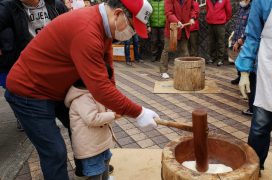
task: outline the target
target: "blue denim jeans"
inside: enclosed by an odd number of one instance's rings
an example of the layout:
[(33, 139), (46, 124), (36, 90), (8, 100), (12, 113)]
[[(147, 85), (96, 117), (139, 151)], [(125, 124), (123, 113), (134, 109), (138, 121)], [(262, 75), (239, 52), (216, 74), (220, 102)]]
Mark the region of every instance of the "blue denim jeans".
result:
[(253, 106), (253, 116), (251, 124), (251, 126), (249, 134), (248, 143), (256, 152), (260, 160), (260, 167), (264, 169), (264, 163), (266, 158), (268, 154), (270, 143), (270, 135), (272, 128), (272, 112), (267, 111), (259, 107)]
[[(135, 35), (131, 38), (133, 42), (134, 54), (134, 56), (136, 61), (139, 61), (141, 58), (139, 51), (139, 44), (138, 46), (139, 39), (137, 35)], [(125, 56), (126, 62), (130, 62), (131, 61), (130, 54), (130, 40), (126, 40), (128, 41), (124, 41), (125, 45)]]
[(28, 137), (31, 141), (35, 147), (39, 155), (42, 170), (45, 180), (68, 180), (67, 163), (67, 153), (65, 144), (59, 128), (56, 124), (56, 117), (61, 120), (64, 126), (69, 129), (69, 109), (64, 106), (63, 102), (58, 102), (47, 100), (41, 100), (18, 96), (18, 95), (12, 93), (8, 90), (5, 91), (5, 97), (10, 106), (21, 123)]

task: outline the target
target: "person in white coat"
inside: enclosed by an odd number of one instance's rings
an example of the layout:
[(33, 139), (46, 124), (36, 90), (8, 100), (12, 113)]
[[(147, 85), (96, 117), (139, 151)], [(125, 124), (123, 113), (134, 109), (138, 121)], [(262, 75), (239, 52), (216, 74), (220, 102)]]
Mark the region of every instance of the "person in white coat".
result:
[(256, 92), (253, 110), (253, 116), (249, 133), (248, 144), (253, 147), (260, 159), (260, 169), (264, 170), (264, 163), (268, 153), (270, 144), (270, 135), (272, 128), (272, 0), (253, 0), (251, 11), (249, 17), (248, 24), (246, 28), (246, 34), (247, 38), (241, 51), (235, 63), (237, 68), (241, 73), (241, 78), (239, 84), (240, 90), (245, 99), (250, 91), (249, 73), (257, 70), (257, 77)]

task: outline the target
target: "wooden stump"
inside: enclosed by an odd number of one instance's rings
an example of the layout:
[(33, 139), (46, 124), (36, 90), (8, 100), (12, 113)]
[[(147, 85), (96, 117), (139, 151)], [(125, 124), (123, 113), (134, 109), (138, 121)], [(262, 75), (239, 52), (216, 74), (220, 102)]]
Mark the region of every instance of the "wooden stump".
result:
[(181, 57), (175, 59), (174, 72), (174, 88), (178, 90), (185, 91), (197, 91), (201, 90), (205, 88), (205, 61), (203, 58), (197, 57)]

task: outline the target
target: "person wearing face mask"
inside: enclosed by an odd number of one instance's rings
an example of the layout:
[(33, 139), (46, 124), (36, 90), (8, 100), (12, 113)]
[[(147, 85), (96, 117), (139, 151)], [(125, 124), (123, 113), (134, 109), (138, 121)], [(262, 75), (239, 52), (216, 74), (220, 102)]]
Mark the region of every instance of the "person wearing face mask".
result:
[[(250, 0), (243, 0), (239, 2), (240, 6), (240, 7), (237, 13), (237, 19), (235, 20), (234, 29), (234, 33), (231, 39), (231, 45), (229, 51), (234, 61), (236, 59), (244, 42), (246, 38), (245, 34), (245, 30), (247, 23), (248, 18), (250, 10)], [(232, 83), (230, 84), (238, 84), (240, 79), (240, 72), (238, 72), (238, 77), (230, 82)]]
[[(5, 82), (6, 75), (9, 71), (18, 58), (22, 50), (23, 50), (33, 37), (35, 37), (40, 30), (52, 20), (60, 14), (67, 12), (67, 10), (63, 3), (58, 0), (20, 0), (9, 0), (11, 1), (4, 0), (0, 0), (0, 32), (2, 33), (3, 30), (8, 29), (11, 31), (1, 39), (4, 44), (12, 44), (11, 51), (5, 51), (5, 56), (1, 56), (1, 61), (6, 63), (1, 64), (1, 71), (5, 73), (5, 76), (2, 77)], [(17, 119), (17, 129), (23, 132), (23, 128)], [(12, 35), (12, 38), (8, 39), (8, 36)]]
[(241, 72), (241, 76), (239, 84), (240, 90), (245, 99), (250, 91), (250, 73), (255, 71), (257, 76), (256, 83), (256, 91), (253, 109), (253, 115), (248, 139), (248, 143), (256, 152), (260, 160), (260, 169), (263, 170), (265, 161), (268, 154), (270, 143), (270, 137), (272, 126), (272, 79), (271, 81), (272, 73), (272, 32), (272, 0), (253, 0), (246, 29), (246, 40), (235, 62), (237, 69)]
[[(103, 3), (94, 6), (83, 8), (63, 14), (55, 19), (45, 27), (39, 33), (29, 44), (21, 54), (18, 60), (11, 70), (7, 78), (7, 89), (4, 96), (20, 120), (24, 128), (27, 135), (37, 150), (39, 155), (42, 172), (45, 180), (52, 179), (68, 180), (67, 165), (67, 155), (65, 143), (54, 118), (58, 117), (65, 126), (69, 128), (69, 109), (64, 106), (64, 99), (69, 89), (77, 80), (82, 79), (87, 89), (92, 95), (96, 101), (120, 115), (129, 116), (136, 119), (137, 124), (142, 127), (150, 126), (155, 128), (157, 125), (154, 119), (160, 117), (154, 111), (139, 105), (131, 101), (116, 88), (115, 83), (114, 75), (109, 79), (105, 64), (109, 64), (113, 71), (112, 46), (112, 40), (127, 40), (131, 38), (135, 31), (141, 38), (148, 38), (146, 24), (152, 11), (152, 7), (147, 0), (108, 0), (107, 3)], [(76, 169), (76, 176), (83, 176), (81, 169)], [(122, 39), (124, 35), (127, 39)]]
[[(244, 0), (240, 1), (240, 6), (235, 24), (235, 28), (234, 33), (232, 39), (231, 46), (229, 50), (232, 55), (233, 58), (236, 59), (243, 45), (246, 38), (245, 30), (246, 28), (247, 23), (251, 5), (250, 4), (251, 0)], [(248, 96), (248, 109), (242, 111), (242, 114), (251, 116), (253, 113), (253, 104), (255, 95), (256, 77), (255, 72), (252, 72), (250, 75), (251, 92)], [(231, 81), (231, 84), (235, 84), (236, 85), (239, 83), (240, 79), (240, 75), (241, 75), (239, 71), (237, 71), (239, 76), (235, 79)]]

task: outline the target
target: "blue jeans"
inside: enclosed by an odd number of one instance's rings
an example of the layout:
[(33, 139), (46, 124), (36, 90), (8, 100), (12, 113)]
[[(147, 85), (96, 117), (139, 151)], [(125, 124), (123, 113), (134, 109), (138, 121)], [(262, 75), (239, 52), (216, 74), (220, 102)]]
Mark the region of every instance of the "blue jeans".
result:
[(272, 112), (268, 111), (265, 110), (259, 107), (253, 106), (253, 116), (251, 124), (250, 132), (249, 133), (248, 143), (256, 152), (260, 160), (260, 168), (264, 168), (264, 163), (266, 158), (268, 154), (270, 143), (270, 135), (272, 128)]
[(59, 128), (56, 124), (56, 116), (62, 122), (65, 127), (69, 129), (69, 109), (65, 107), (63, 102), (58, 102), (47, 100), (42, 100), (23, 97), (16, 95), (6, 90), (5, 97), (10, 106), (21, 123), (28, 137), (31, 141), (35, 147), (39, 155), (42, 170), (45, 180), (68, 180), (67, 163), (67, 153), (65, 144), (60, 132)]
[(2, 86), (5, 90), (6, 86), (6, 81), (8, 73), (9, 72), (0, 72), (0, 86)]
[[(89, 176), (89, 177), (93, 176), (97, 176), (99, 175), (103, 176), (108, 176), (109, 167), (108, 169), (110, 159), (112, 155), (112, 154), (109, 149), (95, 156), (84, 159), (81, 159), (83, 169), (83, 173), (85, 176)], [(108, 179), (108, 178), (109, 177), (105, 178)]]
[[(141, 57), (139, 53), (139, 47), (138, 43), (139, 39), (137, 35), (135, 35), (131, 38), (133, 42), (134, 54), (135, 60), (138, 61), (142, 58)], [(130, 54), (130, 40), (126, 40), (128, 41), (124, 41), (125, 45), (125, 56), (126, 62), (130, 62), (131, 61)]]

